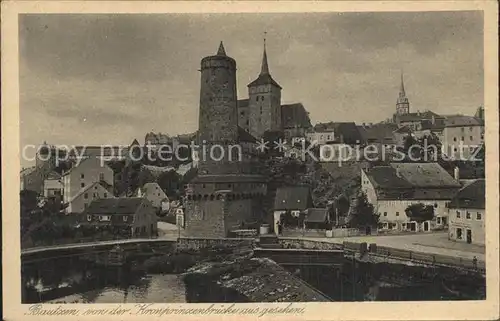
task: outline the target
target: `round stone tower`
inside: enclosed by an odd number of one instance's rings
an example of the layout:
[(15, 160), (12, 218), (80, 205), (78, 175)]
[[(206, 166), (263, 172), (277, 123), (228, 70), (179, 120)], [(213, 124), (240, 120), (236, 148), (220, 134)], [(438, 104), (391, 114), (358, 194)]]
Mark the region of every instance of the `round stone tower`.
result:
[(236, 63), (234, 59), (227, 56), (221, 41), (217, 55), (203, 58), (201, 62), (201, 84), (200, 99), (199, 122), (199, 144), (204, 140), (208, 142), (216, 144), (230, 143), (237, 142), (238, 135), (237, 118), (236, 69)]

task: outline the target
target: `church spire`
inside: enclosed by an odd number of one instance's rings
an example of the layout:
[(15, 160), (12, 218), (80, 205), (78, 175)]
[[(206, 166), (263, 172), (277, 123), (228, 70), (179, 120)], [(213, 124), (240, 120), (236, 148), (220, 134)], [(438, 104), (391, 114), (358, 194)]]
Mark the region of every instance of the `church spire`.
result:
[(269, 74), (269, 70), (267, 58), (266, 47), (266, 36), (267, 32), (265, 32), (264, 35), (264, 46), (262, 62), (261, 69), (261, 75)]
[(406, 97), (404, 86), (404, 80), (403, 73), (401, 70), (401, 79), (399, 95), (401, 98)]
[(225, 47), (224, 49), (223, 43), (221, 40), (217, 53), (218, 56), (226, 56)]

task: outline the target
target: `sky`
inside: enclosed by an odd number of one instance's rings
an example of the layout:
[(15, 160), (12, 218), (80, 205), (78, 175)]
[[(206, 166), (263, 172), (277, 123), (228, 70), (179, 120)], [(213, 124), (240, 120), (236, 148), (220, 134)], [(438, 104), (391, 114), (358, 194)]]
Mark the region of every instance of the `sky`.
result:
[(200, 59), (215, 54), (222, 40), (227, 53), (237, 61), (238, 99), (247, 98), (247, 84), (259, 75), (262, 56), (264, 32), (267, 32), (267, 51), (271, 75), (282, 87), (282, 103), (301, 102), (310, 113), (312, 123), (330, 121), (380, 122), (394, 114), (402, 70), (411, 111), (431, 110), (439, 114), (473, 114), (483, 102), (483, 17), (481, 12), (443, 12), (379, 13), (228, 14), (137, 14), (107, 15), (75, 14), (21, 15), (19, 21), (21, 147), (30, 144), (38, 145), (45, 141), (51, 144), (86, 145), (112, 144), (129, 145), (135, 137), (143, 144), (145, 134), (151, 131), (173, 135), (197, 131), (200, 82)]

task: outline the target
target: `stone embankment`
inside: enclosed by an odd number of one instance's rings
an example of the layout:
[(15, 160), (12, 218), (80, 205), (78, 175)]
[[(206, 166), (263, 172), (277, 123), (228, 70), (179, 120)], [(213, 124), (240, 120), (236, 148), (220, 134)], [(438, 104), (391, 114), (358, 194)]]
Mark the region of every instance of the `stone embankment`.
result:
[(183, 276), (187, 290), (189, 302), (206, 302), (206, 300), (215, 300), (237, 302), (323, 302), (331, 300), (320, 292), (294, 276), (273, 261), (265, 258), (252, 258), (248, 256), (222, 262), (206, 262), (190, 268)]

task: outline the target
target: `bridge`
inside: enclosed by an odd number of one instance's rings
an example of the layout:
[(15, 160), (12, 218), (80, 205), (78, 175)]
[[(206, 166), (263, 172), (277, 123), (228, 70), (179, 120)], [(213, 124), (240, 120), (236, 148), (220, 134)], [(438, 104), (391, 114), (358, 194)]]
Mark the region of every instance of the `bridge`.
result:
[(296, 266), (300, 265), (317, 266), (334, 266), (341, 265), (344, 257), (344, 250), (326, 250), (304, 249), (259, 248), (255, 248), (254, 251), (254, 257), (263, 257), (268, 258), (283, 266)]
[(139, 238), (135, 239), (130, 239), (114, 240), (94, 242), (64, 244), (58, 245), (38, 247), (23, 249), (21, 251), (21, 255), (23, 263), (33, 262), (47, 259), (77, 256), (90, 252), (95, 253), (102, 253), (109, 252), (114, 246), (118, 245), (125, 250), (137, 248), (138, 245), (143, 244), (151, 244), (157, 246), (172, 245), (176, 243), (177, 239), (170, 239), (160, 238), (154, 239)]

